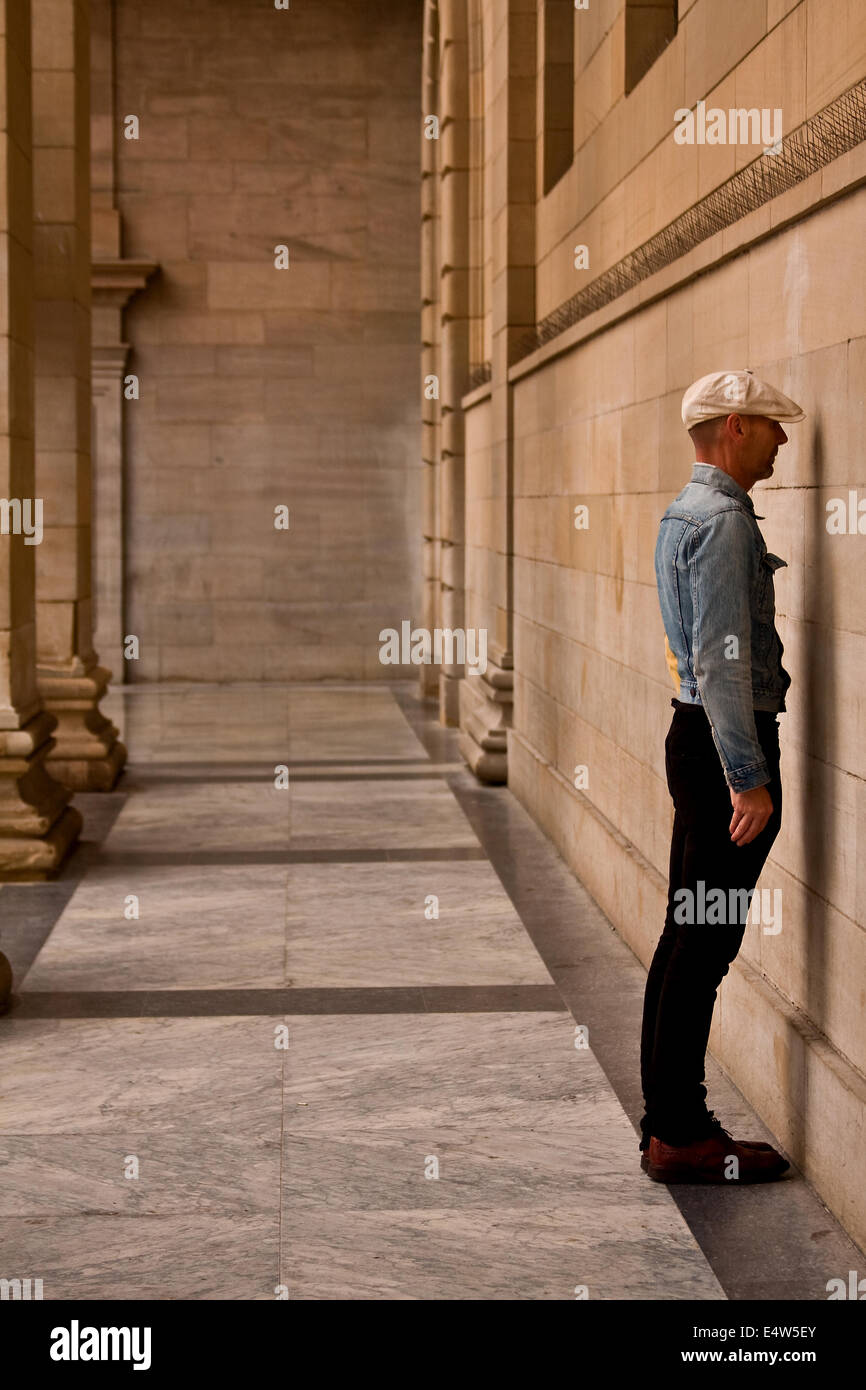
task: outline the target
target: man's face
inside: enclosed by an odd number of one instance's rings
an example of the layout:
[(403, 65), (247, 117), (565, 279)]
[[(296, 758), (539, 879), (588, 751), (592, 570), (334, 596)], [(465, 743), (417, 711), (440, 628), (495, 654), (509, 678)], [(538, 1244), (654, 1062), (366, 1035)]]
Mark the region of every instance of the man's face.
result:
[(774, 464), (779, 447), (787, 442), (787, 436), (780, 423), (761, 416), (741, 416), (744, 431), (741, 446), (742, 451), (741, 460), (743, 468), (755, 482), (773, 476)]

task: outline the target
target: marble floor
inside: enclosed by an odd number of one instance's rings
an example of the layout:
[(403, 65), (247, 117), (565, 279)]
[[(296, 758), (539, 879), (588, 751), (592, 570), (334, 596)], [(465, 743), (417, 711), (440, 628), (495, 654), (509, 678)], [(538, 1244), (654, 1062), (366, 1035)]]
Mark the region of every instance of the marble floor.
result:
[[(46, 1299), (475, 1299), (718, 1300), (730, 1297), (822, 1297), (797, 1264), (796, 1240), (813, 1240), (816, 1221), (831, 1265), (848, 1257), (850, 1243), (800, 1179), (739, 1194), (677, 1194), (642, 1177), (638, 1163), (633, 1092), (611, 1080), (623, 1058), (575, 1046), (575, 1018), (587, 1019), (587, 984), (607, 1016), (634, 1016), (639, 990), (636, 964), (506, 789), (480, 789), (457, 758), (454, 740), (404, 688), (161, 685), (114, 691), (103, 707), (122, 728), (131, 763), (115, 793), (77, 797), (85, 816), (84, 840), (55, 884), (0, 887), (0, 937), (16, 971), (16, 1006), (0, 1023), (0, 1277), (41, 1277)], [(787, 1224), (782, 1242), (756, 1253), (754, 1232), (777, 1227), (781, 1213)], [(734, 1112), (759, 1135), (761, 1127), (724, 1079)], [(274, 785), (279, 766), (289, 767), (288, 788)]]

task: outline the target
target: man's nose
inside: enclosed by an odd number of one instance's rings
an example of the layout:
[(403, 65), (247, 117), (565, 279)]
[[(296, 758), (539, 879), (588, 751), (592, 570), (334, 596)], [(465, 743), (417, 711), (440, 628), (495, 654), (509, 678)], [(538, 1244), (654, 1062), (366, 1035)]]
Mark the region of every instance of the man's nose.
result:
[(782, 444), (786, 443), (788, 438), (781, 425), (777, 423), (776, 430), (778, 442)]

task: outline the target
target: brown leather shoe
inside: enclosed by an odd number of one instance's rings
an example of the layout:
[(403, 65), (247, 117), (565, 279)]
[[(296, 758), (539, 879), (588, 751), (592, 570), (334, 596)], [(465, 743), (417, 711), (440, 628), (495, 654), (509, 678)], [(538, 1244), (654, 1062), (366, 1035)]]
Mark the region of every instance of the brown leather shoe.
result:
[[(721, 1131), (727, 1141), (739, 1147), (747, 1149), (764, 1150), (776, 1153), (777, 1151), (768, 1143), (761, 1141), (751, 1141), (735, 1140), (729, 1135), (727, 1131)], [(641, 1167), (644, 1172), (648, 1170), (649, 1161), (648, 1152), (644, 1149), (641, 1153)]]
[[(665, 1183), (684, 1183), (745, 1184), (777, 1180), (790, 1165), (773, 1147), (755, 1148), (740, 1144), (720, 1129), (709, 1137), (684, 1146), (668, 1145), (654, 1137), (650, 1140), (645, 1171), (652, 1180)], [(736, 1177), (731, 1171), (731, 1158), (737, 1161)]]

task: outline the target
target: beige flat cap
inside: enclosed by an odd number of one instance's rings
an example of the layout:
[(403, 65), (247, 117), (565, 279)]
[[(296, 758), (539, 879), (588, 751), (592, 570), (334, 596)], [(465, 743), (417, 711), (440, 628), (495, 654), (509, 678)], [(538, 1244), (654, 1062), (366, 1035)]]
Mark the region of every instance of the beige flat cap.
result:
[(712, 372), (694, 382), (685, 392), (682, 403), (682, 417), (686, 430), (703, 421), (733, 414), (754, 415), (785, 423), (795, 423), (805, 419), (805, 413), (801, 407), (774, 387), (756, 376), (749, 370)]

